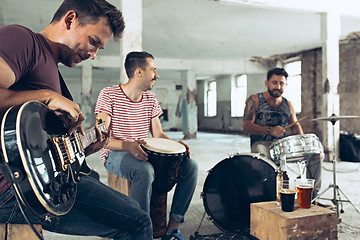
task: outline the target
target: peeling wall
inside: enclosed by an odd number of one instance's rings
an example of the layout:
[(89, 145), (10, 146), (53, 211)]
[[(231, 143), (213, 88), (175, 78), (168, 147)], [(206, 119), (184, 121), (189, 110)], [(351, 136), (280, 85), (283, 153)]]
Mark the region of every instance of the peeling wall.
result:
[(196, 94), (196, 89), (193, 90), (187, 89), (186, 99), (183, 99), (182, 110), (181, 108), (183, 126), (182, 124), (182, 126), (184, 135), (184, 139), (191, 139), (196, 138), (198, 129), (197, 116)]
[[(340, 45), (340, 72), (338, 90), (340, 98), (340, 115), (342, 116), (353, 115), (360, 116), (360, 106), (358, 102), (360, 98), (360, 40), (353, 40)], [(302, 67), (302, 109), (301, 116), (309, 115), (309, 119), (323, 117), (327, 117), (322, 112), (322, 95), (327, 87), (322, 85), (322, 60), (321, 56), (322, 52), (320, 48), (301, 53)], [(343, 119), (339, 121), (340, 123), (340, 130), (360, 134), (360, 119)], [(305, 121), (301, 123), (305, 133), (315, 133), (322, 141), (322, 122), (317, 122)]]
[[(338, 89), (340, 96), (340, 115), (353, 115), (360, 116), (360, 106), (358, 103), (360, 99), (360, 40), (352, 41), (346, 44), (340, 46), (340, 83)], [(340, 120), (340, 130), (353, 132), (359, 134), (360, 134), (360, 119), (352, 119), (350, 120)]]
[(322, 62), (321, 49), (316, 49), (301, 53), (302, 69), (302, 90), (301, 94), (302, 102), (302, 107), (301, 112), (298, 117), (303, 117), (308, 115), (309, 117), (300, 123), (302, 127), (305, 134), (310, 133), (315, 133), (321, 140), (323, 136), (321, 129), (322, 122), (316, 121), (309, 121), (315, 118), (322, 117), (322, 95), (324, 92), (322, 81)]

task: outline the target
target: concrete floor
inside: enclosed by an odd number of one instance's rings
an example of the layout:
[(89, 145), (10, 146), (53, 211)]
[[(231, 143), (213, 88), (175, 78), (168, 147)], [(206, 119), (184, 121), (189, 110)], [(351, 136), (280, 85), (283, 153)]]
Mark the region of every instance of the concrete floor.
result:
[[(249, 138), (244, 136), (227, 134), (207, 133), (200, 132), (196, 139), (184, 140), (191, 148), (191, 156), (196, 159), (199, 165), (199, 176), (196, 190), (188, 212), (185, 217), (185, 221), (181, 226), (181, 231), (186, 240), (197, 231), (201, 235), (208, 235), (222, 232), (209, 219), (208, 214), (206, 214), (200, 228), (201, 229), (197, 229), (205, 212), (203, 200), (200, 196), (203, 191), (203, 185), (208, 175), (208, 171), (221, 161), (237, 153), (247, 153), (250, 151), (249, 142)], [(337, 162), (336, 166), (337, 170), (336, 177), (337, 184), (346, 196), (342, 194), (340, 196), (343, 201), (348, 198), (354, 203), (357, 208), (360, 208), (360, 188), (356, 186), (360, 183), (360, 163), (341, 162)], [(339, 214), (341, 221), (338, 225), (338, 239), (347, 240), (360, 239), (360, 214), (353, 206), (344, 201), (343, 206), (344, 213)], [(106, 172), (100, 161), (98, 153), (89, 157), (87, 161), (90, 166), (100, 173), (101, 181), (106, 184), (107, 183)], [(322, 178), (322, 191), (326, 189), (329, 185), (333, 183), (332, 163), (326, 162), (323, 163)], [(62, 239), (77, 240), (97, 240), (105, 238), (91, 237), (79, 237), (56, 234), (44, 231), (44, 236), (46, 240), (58, 240)], [(167, 132), (167, 135), (174, 140), (180, 140), (183, 135), (181, 132)], [(333, 187), (322, 195), (325, 198), (333, 199)], [(295, 171), (289, 170), (290, 178), (294, 176), (297, 169), (296, 164), (289, 164), (289, 167)], [(331, 205), (333, 203), (328, 200), (321, 200), (322, 203)], [(169, 200), (172, 196), (172, 190), (168, 195)]]

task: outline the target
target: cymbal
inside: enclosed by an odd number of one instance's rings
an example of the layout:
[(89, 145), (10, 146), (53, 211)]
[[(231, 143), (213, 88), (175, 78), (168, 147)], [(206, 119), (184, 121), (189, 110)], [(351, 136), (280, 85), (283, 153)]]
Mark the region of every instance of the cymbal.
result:
[(328, 117), (323, 117), (319, 118), (311, 119), (311, 121), (335, 121), (343, 119), (355, 119), (360, 117), (358, 116), (339, 116), (332, 114), (334, 115), (332, 115)]

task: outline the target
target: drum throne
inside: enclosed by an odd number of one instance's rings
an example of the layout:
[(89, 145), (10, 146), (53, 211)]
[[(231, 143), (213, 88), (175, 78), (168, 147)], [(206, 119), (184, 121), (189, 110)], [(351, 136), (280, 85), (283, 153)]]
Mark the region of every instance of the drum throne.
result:
[[(151, 213), (150, 214), (153, 224), (153, 237), (158, 238), (162, 236), (166, 233), (167, 205), (166, 207), (167, 201), (167, 193), (159, 196), (155, 195), (152, 195), (150, 205), (150, 209)], [(108, 186), (128, 196), (132, 195), (131, 194), (131, 182), (129, 180), (113, 174), (107, 171)]]

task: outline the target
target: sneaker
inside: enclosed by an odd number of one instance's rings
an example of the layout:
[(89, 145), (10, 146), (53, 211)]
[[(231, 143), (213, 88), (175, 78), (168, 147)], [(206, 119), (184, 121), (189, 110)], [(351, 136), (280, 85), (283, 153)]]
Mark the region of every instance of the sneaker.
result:
[(167, 232), (167, 234), (161, 237), (161, 240), (185, 240), (185, 239), (181, 234), (179, 229), (175, 229), (177, 230), (174, 230)]

